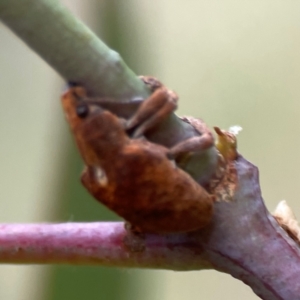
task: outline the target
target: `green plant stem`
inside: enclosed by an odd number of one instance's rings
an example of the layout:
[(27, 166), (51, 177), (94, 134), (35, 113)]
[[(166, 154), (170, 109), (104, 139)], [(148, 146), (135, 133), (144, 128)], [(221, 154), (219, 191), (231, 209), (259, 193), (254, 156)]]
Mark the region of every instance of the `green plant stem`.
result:
[(129, 100), (136, 97), (146, 98), (150, 93), (136, 76), (126, 65), (118, 53), (108, 48), (93, 32), (77, 19), (57, 0), (0, 0), (0, 17), (5, 24), (13, 31), (30, 47), (44, 59), (64, 78), (68, 81), (76, 82), (84, 85), (91, 94), (99, 96), (110, 96), (120, 101)]
[[(126, 116), (132, 114), (137, 108), (136, 104), (149, 96), (149, 92), (142, 82), (126, 65), (118, 53), (110, 49), (90, 30), (84, 24), (78, 20), (57, 0), (0, 0), (0, 19), (28, 45), (43, 58), (66, 80), (78, 83), (84, 86), (90, 95), (112, 97), (116, 106), (109, 109), (120, 116), (124, 116), (124, 112), (127, 110)], [(198, 135), (190, 125), (182, 121), (172, 113), (169, 118), (159, 126), (151, 136), (146, 136), (149, 140), (169, 147), (194, 136)], [(183, 169), (187, 170), (195, 178), (201, 177), (201, 167), (203, 163), (209, 166), (213, 172), (216, 165), (216, 151), (210, 151), (209, 156), (203, 161), (199, 161), (198, 157), (194, 156)]]

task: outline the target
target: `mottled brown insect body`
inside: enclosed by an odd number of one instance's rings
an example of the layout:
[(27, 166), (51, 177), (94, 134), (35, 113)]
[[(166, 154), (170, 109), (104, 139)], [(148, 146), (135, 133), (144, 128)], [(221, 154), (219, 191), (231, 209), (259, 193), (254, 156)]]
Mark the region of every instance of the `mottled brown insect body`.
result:
[(85, 95), (84, 89), (78, 87), (69, 89), (63, 96), (62, 101), (67, 119), (71, 127), (79, 149), (86, 166), (82, 176), (82, 183), (94, 197), (129, 222), (136, 228), (144, 232), (159, 233), (184, 232), (195, 230), (205, 226), (211, 221), (213, 210), (213, 197), (186, 173), (176, 166), (174, 162), (167, 157), (169, 149), (140, 138), (136, 139), (130, 138), (125, 129), (127, 123), (113, 114), (90, 101)]

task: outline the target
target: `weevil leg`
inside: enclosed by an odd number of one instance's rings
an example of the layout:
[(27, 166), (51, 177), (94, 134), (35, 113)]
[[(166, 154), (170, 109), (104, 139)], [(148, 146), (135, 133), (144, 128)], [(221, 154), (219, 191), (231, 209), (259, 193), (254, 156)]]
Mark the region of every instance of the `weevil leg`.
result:
[(144, 135), (145, 132), (154, 127), (160, 123), (171, 113), (177, 108), (177, 97), (178, 96), (174, 97), (173, 93), (164, 88), (159, 88), (150, 95), (150, 97), (143, 101), (137, 111), (127, 122), (126, 126), (126, 130), (130, 133), (132, 138), (138, 138)]
[(167, 155), (170, 159), (174, 159), (175, 160), (179, 157), (186, 154), (194, 152), (201, 153), (203, 150), (203, 152), (209, 148), (214, 145), (214, 139), (212, 135), (208, 133), (206, 133), (199, 136), (193, 137), (179, 143), (174, 146), (168, 151)]
[(185, 122), (191, 125), (194, 129), (199, 135), (190, 138), (179, 143), (175, 145), (169, 150), (168, 155), (169, 159), (177, 159), (178, 157), (186, 155), (193, 152), (201, 153), (202, 152), (213, 146), (215, 141), (213, 135), (211, 131), (205, 123), (200, 119), (192, 117), (182, 117), (181, 119)]

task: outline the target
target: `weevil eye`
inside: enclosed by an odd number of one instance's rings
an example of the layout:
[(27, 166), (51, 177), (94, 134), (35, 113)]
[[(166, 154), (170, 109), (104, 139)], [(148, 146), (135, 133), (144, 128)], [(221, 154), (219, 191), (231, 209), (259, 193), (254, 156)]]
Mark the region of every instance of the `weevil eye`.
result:
[(89, 108), (87, 104), (83, 103), (81, 104), (79, 104), (76, 108), (76, 113), (79, 118), (85, 118), (89, 113)]

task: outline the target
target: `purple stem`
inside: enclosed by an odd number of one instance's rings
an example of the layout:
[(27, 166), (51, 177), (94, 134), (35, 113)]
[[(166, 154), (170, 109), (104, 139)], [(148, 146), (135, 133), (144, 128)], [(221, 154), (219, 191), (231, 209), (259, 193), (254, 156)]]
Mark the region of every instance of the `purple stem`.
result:
[(239, 156), (236, 164), (238, 175), (238, 185), (233, 202), (216, 202), (214, 220), (210, 226), (197, 232), (182, 234), (156, 235), (147, 235), (143, 237), (136, 237), (126, 231), (122, 223), (76, 223), (54, 224), (0, 224), (0, 263), (48, 263), (87, 264), (123, 267), (156, 268), (178, 270), (190, 270), (213, 269), (230, 274), (250, 286), (257, 295), (266, 300), (287, 300), (300, 299), (300, 254), (298, 246), (286, 234), (267, 211), (263, 202), (259, 185), (257, 168)]

